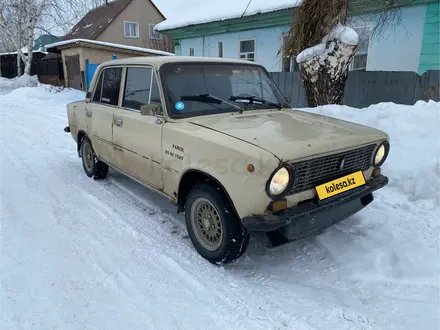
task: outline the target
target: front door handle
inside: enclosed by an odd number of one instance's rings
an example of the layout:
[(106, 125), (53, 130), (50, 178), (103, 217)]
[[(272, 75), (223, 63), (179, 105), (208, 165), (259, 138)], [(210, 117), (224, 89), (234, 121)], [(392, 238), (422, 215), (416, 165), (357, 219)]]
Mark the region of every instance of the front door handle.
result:
[(122, 119), (115, 119), (114, 121), (115, 125), (121, 127), (123, 123)]
[(88, 117), (92, 117), (92, 112), (89, 110), (86, 111), (86, 116)]

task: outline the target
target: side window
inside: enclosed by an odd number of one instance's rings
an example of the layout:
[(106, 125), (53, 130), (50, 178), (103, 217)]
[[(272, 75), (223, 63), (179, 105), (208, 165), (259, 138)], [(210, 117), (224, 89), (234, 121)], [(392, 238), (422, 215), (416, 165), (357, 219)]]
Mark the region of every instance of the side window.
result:
[(124, 93), (124, 98), (122, 104), (123, 107), (137, 110), (140, 110), (142, 105), (154, 103), (161, 103), (157, 79), (151, 68), (131, 67), (127, 68), (126, 81)]
[(152, 69), (150, 68), (131, 67), (127, 68), (126, 81), (123, 101), (122, 106), (127, 108), (139, 110), (142, 105), (149, 104), (150, 92), (151, 85)]
[(102, 89), (101, 103), (118, 106), (118, 102), (120, 87), (121, 80), (122, 68), (118, 67), (119, 68), (108, 68), (104, 70), (104, 76), (103, 80)]
[(104, 71), (103, 70), (100, 74), (99, 80), (98, 81), (96, 85), (95, 91), (92, 102), (100, 102), (102, 89), (102, 85), (103, 75)]

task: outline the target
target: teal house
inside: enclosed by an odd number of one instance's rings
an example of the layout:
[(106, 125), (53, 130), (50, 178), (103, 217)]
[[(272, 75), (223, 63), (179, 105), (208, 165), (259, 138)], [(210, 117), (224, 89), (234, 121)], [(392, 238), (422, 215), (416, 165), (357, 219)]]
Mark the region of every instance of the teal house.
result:
[(41, 35), (35, 40), (33, 50), (37, 51), (41, 50), (45, 51), (45, 46), (62, 40), (62, 37), (53, 36), (53, 35), (52, 35), (45, 34)]
[[(297, 71), (298, 66), (294, 58), (285, 58), (279, 53), (288, 37), (289, 25), (293, 19), (293, 9), (300, 4), (300, 0), (273, 0), (269, 1), (255, 0), (227, 0), (219, 1), (207, 0), (196, 6), (175, 14), (156, 26), (156, 30), (174, 40), (176, 55), (218, 57), (239, 58), (257, 62), (265, 66), (268, 71)], [(383, 0), (350, 0), (350, 21), (348, 25), (358, 32), (360, 39), (356, 55), (351, 65), (350, 70), (383, 71), (410, 71), (422, 74), (428, 70), (440, 70), (440, 7), (438, 0), (401, 0), (399, 12), (400, 25), (387, 27), (381, 34), (373, 33), (378, 23)]]

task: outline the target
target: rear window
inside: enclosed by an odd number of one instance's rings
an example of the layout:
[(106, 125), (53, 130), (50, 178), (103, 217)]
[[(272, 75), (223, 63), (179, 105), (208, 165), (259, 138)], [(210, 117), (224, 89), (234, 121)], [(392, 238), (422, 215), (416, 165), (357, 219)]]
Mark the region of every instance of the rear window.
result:
[(104, 73), (102, 89), (101, 103), (104, 103), (117, 106), (118, 102), (121, 80), (122, 68), (118, 67), (119, 68), (109, 68), (104, 70)]

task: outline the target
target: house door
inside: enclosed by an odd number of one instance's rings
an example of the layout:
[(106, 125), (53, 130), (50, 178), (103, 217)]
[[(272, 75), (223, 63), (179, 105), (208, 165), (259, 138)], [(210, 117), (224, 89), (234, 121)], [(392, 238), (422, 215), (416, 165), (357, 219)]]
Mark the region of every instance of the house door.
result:
[(80, 64), (79, 59), (80, 61), (79, 55), (75, 55), (73, 56), (66, 56), (67, 80), (67, 87), (70, 87), (75, 89), (82, 90), (82, 81), (81, 77)]

